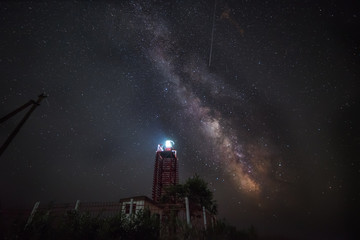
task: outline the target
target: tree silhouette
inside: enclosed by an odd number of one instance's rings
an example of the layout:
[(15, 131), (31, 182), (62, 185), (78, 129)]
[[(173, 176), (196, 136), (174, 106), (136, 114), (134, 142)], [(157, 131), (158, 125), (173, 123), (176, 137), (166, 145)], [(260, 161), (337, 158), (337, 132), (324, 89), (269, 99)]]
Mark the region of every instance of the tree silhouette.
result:
[(190, 202), (198, 205), (203, 206), (213, 214), (217, 214), (217, 206), (216, 202), (213, 197), (213, 193), (211, 191), (208, 187), (208, 183), (203, 180), (199, 175), (196, 174), (192, 177), (187, 179), (185, 183), (172, 186), (166, 189), (166, 192), (162, 199), (162, 202), (183, 202), (185, 197), (188, 197)]

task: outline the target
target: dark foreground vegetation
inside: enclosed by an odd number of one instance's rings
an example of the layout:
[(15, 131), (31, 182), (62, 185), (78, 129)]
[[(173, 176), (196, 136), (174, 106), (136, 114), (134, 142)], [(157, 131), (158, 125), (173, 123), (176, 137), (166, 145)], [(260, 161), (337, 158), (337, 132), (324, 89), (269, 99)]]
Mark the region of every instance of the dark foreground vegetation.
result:
[[(206, 231), (202, 229), (189, 227), (186, 222), (178, 219), (174, 216), (165, 222), (161, 222), (158, 216), (151, 214), (149, 210), (145, 209), (129, 216), (122, 213), (112, 216), (95, 216), (88, 213), (82, 213), (75, 211), (69, 211), (65, 214), (56, 216), (52, 215), (50, 210), (45, 212), (40, 211), (35, 214), (30, 224), (26, 224), (24, 219), (16, 221), (9, 228), (0, 230), (0, 239), (22, 239), (26, 240), (49, 239), (59, 240), (74, 239), (100, 240), (111, 239), (131, 240), (140, 239), (154, 240), (155, 239), (169, 239), (173, 240), (182, 239), (208, 239), (212, 240), (221, 239), (228, 240), (233, 239), (248, 240), (257, 239), (257, 235), (254, 227), (240, 231), (233, 226), (229, 225), (225, 220), (217, 220), (214, 226), (208, 226)], [(217, 214), (217, 206), (212, 193), (208, 188), (207, 183), (197, 175), (188, 179), (183, 185), (179, 185), (169, 188), (162, 201), (165, 203), (175, 202), (183, 202), (185, 196), (189, 196), (189, 201), (194, 205), (204, 206), (213, 214)]]
[(34, 217), (32, 223), (25, 228), (25, 222), (15, 222), (10, 229), (6, 229), (0, 237), (3, 239), (22, 239), (26, 240), (45, 239), (63, 240), (64, 239), (86, 239), (90, 240), (95, 239), (172, 239), (251, 239), (257, 239), (255, 229), (252, 227), (246, 230), (240, 231), (223, 220), (219, 220), (214, 228), (210, 228), (206, 231), (190, 228), (183, 222), (176, 222), (176, 234), (165, 233), (160, 235), (162, 229), (168, 227), (165, 225), (160, 226), (160, 220), (148, 211), (140, 211), (132, 217), (127, 217), (123, 214), (105, 218), (101, 217), (93, 217), (88, 214), (79, 214), (73, 211), (69, 211), (64, 216), (55, 218), (43, 212), (38, 212)]

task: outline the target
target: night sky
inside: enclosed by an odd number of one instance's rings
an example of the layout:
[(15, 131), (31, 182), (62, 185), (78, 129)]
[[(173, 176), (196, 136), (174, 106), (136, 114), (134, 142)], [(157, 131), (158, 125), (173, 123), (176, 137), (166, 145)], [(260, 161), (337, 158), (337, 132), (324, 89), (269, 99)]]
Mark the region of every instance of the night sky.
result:
[[(291, 238), (322, 239), (353, 239), (358, 228), (353, 219), (358, 216), (360, 197), (360, 140), (358, 112), (360, 108), (360, 9), (357, 1), (253, 1), (217, 0), (214, 16), (214, 1), (104, 1), (99, 2), (69, 1), (54, 3), (38, 2), (0, 2), (0, 118), (43, 92), (49, 95), (34, 112), (0, 159), (0, 207), (31, 207), (37, 200), (46, 205), (51, 202), (100, 201), (117, 201), (121, 198), (139, 195), (151, 196), (155, 152), (158, 144), (170, 139), (174, 141), (180, 164), (180, 182), (197, 173), (208, 182), (218, 203), (219, 217), (240, 228), (246, 228), (253, 224), (260, 235), (279, 235)], [(1, 145), (24, 115), (23, 111), (0, 126)]]

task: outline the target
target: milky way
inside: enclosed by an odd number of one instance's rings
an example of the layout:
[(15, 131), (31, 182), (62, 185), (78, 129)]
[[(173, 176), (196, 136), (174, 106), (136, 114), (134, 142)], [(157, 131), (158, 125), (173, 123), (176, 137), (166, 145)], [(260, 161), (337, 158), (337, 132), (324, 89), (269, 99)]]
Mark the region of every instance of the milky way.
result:
[[(186, 62), (180, 62), (175, 58), (180, 54), (176, 48), (177, 42), (173, 37), (170, 30), (167, 26), (165, 21), (161, 19), (154, 20), (151, 16), (145, 15), (141, 12), (138, 12), (139, 19), (137, 19), (136, 28), (137, 31), (145, 32), (145, 36), (151, 41), (147, 45), (143, 46), (143, 50), (156, 69), (161, 73), (164, 79), (163, 88), (176, 98), (177, 104), (181, 107), (184, 117), (180, 120), (188, 119), (190, 123), (200, 130), (207, 144), (209, 149), (213, 149), (213, 156), (207, 160), (212, 162), (213, 167), (219, 167), (232, 178), (240, 192), (250, 194), (259, 194), (265, 182), (268, 186), (272, 180), (269, 177), (269, 172), (272, 168), (271, 163), (271, 157), (270, 142), (264, 146), (247, 142), (242, 139), (241, 129), (236, 129), (230, 117), (224, 117), (222, 113), (208, 104), (201, 98), (200, 93), (203, 97), (210, 96), (216, 102), (225, 97), (233, 104), (246, 104), (244, 100), (244, 96), (233, 90), (218, 76), (210, 72), (207, 66), (194, 54), (187, 57)], [(138, 29), (137, 26), (143, 26), (143, 29)], [(202, 92), (197, 90), (202, 88)]]

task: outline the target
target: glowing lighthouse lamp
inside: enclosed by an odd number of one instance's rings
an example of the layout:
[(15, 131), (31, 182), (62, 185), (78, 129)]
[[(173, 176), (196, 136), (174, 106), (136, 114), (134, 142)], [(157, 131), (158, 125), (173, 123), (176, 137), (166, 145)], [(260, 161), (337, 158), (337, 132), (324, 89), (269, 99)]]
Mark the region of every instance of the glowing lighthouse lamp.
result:
[(174, 142), (171, 140), (166, 140), (165, 143), (165, 151), (171, 151), (173, 148)]
[(164, 149), (163, 146), (163, 144), (159, 144), (157, 150), (157, 152), (166, 151), (171, 151), (176, 152), (173, 147), (174, 145), (174, 141), (170, 140), (166, 140), (164, 145)]
[(163, 151), (169, 151), (173, 152), (173, 153), (176, 159), (176, 151), (173, 146), (174, 146), (174, 142), (171, 140), (166, 140), (165, 143), (165, 150)]

